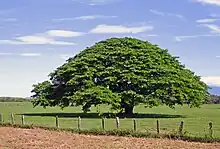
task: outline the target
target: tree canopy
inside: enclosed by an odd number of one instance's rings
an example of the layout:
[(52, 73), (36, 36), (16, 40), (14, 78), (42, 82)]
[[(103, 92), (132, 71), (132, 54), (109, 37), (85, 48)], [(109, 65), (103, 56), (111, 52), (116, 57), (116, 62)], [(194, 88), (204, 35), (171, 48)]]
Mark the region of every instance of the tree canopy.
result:
[(70, 58), (61, 66), (49, 74), (50, 79), (46, 81), (34, 85), (33, 94), (34, 100), (33, 102), (34, 106), (41, 106), (45, 107), (50, 106), (59, 106), (63, 108), (70, 106), (82, 106), (85, 112), (89, 111), (91, 106), (106, 104), (110, 105), (111, 109), (129, 114), (133, 113), (133, 108), (140, 104), (145, 104), (147, 108), (160, 105), (166, 105), (172, 108), (176, 105), (182, 105), (186, 103), (193, 107), (198, 107), (202, 104), (209, 94), (207, 85), (201, 81), (199, 76), (195, 75), (195, 73), (188, 69), (178, 61), (178, 57), (172, 56), (167, 49), (162, 49), (155, 45), (147, 41), (143, 41), (138, 39), (125, 37), (126, 38), (110, 38), (99, 42), (90, 47), (87, 48), (75, 56)]

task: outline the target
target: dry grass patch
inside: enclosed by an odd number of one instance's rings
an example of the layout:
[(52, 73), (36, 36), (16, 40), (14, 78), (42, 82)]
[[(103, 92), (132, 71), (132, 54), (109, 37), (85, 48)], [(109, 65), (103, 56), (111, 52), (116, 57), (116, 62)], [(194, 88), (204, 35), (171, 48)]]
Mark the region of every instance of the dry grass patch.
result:
[(220, 149), (220, 143), (201, 143), (181, 141), (165, 139), (148, 139), (140, 138), (124, 137), (106, 136), (102, 136), (82, 135), (70, 133), (71, 132), (52, 131), (40, 129), (26, 129), (6, 127), (0, 127), (0, 148), (2, 149), (6, 148), (11, 149), (86, 149), (110, 149), (114, 148), (121, 149), (129, 149), (133, 148), (140, 149), (148, 148), (155, 149), (181, 149), (179, 148), (190, 149), (196, 148), (203, 149)]

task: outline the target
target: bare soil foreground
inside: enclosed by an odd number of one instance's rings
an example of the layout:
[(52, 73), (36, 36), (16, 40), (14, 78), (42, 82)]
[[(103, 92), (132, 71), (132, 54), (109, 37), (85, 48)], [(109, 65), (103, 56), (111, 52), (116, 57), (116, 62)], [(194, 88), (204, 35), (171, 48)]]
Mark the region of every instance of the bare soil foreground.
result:
[(210, 144), (190, 142), (178, 141), (171, 140), (165, 139), (151, 139), (129, 138), (124, 137), (104, 136), (88, 136), (84, 135), (74, 134), (67, 132), (50, 131), (41, 129), (25, 129), (5, 127), (0, 127), (0, 149), (146, 149), (181, 149), (179, 148), (186, 149), (220, 149), (220, 143), (216, 143)]

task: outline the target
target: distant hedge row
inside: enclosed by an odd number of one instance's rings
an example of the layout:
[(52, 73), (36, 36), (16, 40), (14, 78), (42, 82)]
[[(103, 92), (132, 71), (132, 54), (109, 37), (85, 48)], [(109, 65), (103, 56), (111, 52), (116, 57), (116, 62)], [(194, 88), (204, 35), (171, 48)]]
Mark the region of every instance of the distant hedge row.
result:
[(0, 97), (0, 102), (27, 102), (31, 101), (31, 100), (27, 98), (13, 97)]
[[(0, 97), (0, 102), (29, 102), (32, 100), (30, 98), (26, 98), (14, 97)], [(205, 102), (205, 104), (220, 104), (220, 96), (215, 95), (211, 95)]]

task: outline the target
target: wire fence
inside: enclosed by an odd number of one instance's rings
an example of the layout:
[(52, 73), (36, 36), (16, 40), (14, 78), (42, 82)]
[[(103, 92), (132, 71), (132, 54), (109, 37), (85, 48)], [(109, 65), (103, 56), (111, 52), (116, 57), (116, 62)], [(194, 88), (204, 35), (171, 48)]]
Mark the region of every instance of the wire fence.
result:
[(220, 127), (216, 124), (214, 125), (212, 121), (208, 121), (203, 126), (198, 120), (196, 124), (194, 120), (193, 123), (189, 120), (184, 121), (184, 120), (180, 118), (174, 119), (159, 119), (129, 118), (118, 118), (120, 117), (112, 118), (91, 118), (71, 117), (47, 116), (30, 116), (14, 114), (13, 113), (5, 115), (0, 114), (0, 123), (7, 123), (25, 125), (41, 126), (48, 127), (66, 128), (82, 130), (99, 129), (106, 130), (123, 129), (127, 129), (139, 132), (149, 132), (161, 134), (178, 133), (178, 135), (184, 135), (186, 134), (190, 136), (199, 137), (203, 137), (220, 138)]

